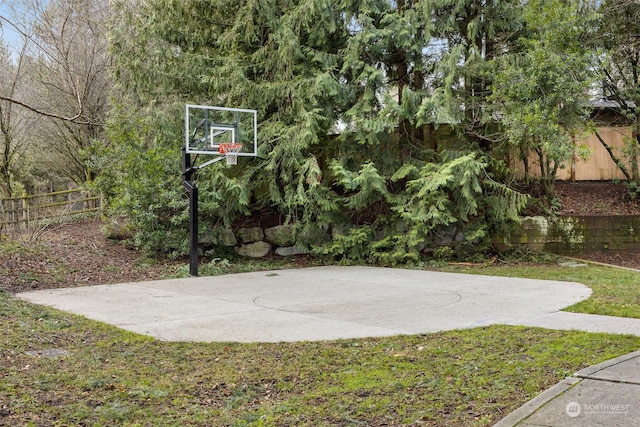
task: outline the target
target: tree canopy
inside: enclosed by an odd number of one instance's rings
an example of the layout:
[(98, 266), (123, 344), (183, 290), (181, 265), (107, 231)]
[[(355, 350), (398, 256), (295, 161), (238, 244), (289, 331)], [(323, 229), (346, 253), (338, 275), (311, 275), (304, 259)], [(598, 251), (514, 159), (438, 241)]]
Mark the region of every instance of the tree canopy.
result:
[(545, 192), (548, 196), (553, 197), (553, 184), (558, 168), (575, 154), (574, 138), (589, 126), (589, 90), (593, 83), (594, 74), (591, 65), (595, 55), (581, 42), (592, 33), (595, 13), (587, 4), (572, 3), (561, 0), (531, 0), (522, 14), (527, 31), (517, 40), (517, 49), (496, 60), (497, 67), (490, 100), (494, 103), (495, 110), (499, 112), (504, 134), (511, 146), (516, 148), (528, 168), (528, 156), (532, 151), (536, 155)]
[[(468, 249), (487, 245), (490, 234), (516, 220), (526, 198), (492, 178), (499, 162), (466, 136), (475, 130), (489, 90), (488, 69), (497, 49), (509, 49), (509, 34), (520, 30), (521, 22), (511, 19), (516, 1), (342, 1), (320, 0), (268, 2), (261, 1), (225, 2), (164, 0), (132, 6), (121, 2), (121, 20), (114, 33), (114, 60), (121, 91), (111, 133), (123, 158), (133, 157), (138, 165), (133, 175), (120, 171), (103, 178), (124, 193), (129, 187), (140, 193), (137, 182), (146, 182), (145, 173), (158, 174), (155, 153), (163, 152), (165, 188), (176, 188), (158, 211), (148, 210), (137, 219), (159, 224), (159, 217), (175, 223), (185, 206), (175, 202), (180, 193), (177, 152), (179, 109), (185, 102), (258, 109), (260, 157), (232, 169), (220, 167), (199, 171), (199, 182), (207, 199), (202, 210), (211, 221), (228, 226), (241, 215), (266, 208), (297, 224), (299, 243), (317, 247), (338, 257), (358, 257), (364, 260), (391, 263), (418, 261), (420, 254), (442, 244)], [(159, 188), (152, 186), (148, 195), (156, 200)], [(364, 237), (368, 249), (358, 249)], [(154, 159), (146, 171), (146, 157)], [(143, 123), (156, 122), (153, 130)]]
[[(547, 0), (202, 0), (112, 1), (104, 10), (96, 0), (51, 0), (33, 28), (33, 38), (52, 55), (30, 68), (41, 76), (33, 90), (56, 89), (60, 93), (47, 105), (23, 104), (65, 118), (80, 108), (85, 123), (50, 122), (62, 140), (79, 140), (80, 145), (64, 147), (102, 191), (110, 214), (127, 216), (140, 248), (183, 252), (186, 248), (187, 199), (180, 180), (185, 103), (256, 109), (259, 115), (259, 157), (241, 159), (235, 169), (218, 163), (196, 173), (201, 196), (201, 223), (215, 242), (217, 233), (252, 215), (272, 215), (296, 225), (296, 243), (338, 258), (392, 264), (420, 261), (424, 255), (465, 256), (490, 247), (492, 237), (506, 235), (526, 205), (528, 199), (510, 186), (515, 176), (506, 159), (515, 156), (527, 162), (535, 155), (547, 196), (552, 196), (556, 170), (576, 154), (572, 138), (591, 127), (587, 106), (600, 81), (608, 97), (615, 97), (637, 126), (637, 17), (635, 1)], [(105, 54), (103, 29), (109, 27), (109, 51)], [(628, 151), (632, 159), (638, 141), (631, 142)], [(101, 125), (108, 109), (106, 134)], [(628, 176), (640, 176), (635, 169)]]

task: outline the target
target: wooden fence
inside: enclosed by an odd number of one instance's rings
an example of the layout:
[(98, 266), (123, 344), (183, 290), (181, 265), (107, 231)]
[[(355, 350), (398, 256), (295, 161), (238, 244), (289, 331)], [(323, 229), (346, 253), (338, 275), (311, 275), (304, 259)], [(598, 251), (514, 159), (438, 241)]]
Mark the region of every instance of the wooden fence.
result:
[[(619, 170), (609, 154), (595, 135), (591, 135), (575, 142), (576, 148), (583, 146), (587, 148), (591, 154), (585, 161), (578, 158), (571, 159), (556, 173), (556, 178), (561, 180), (590, 181), (625, 180), (623, 173)], [(631, 137), (631, 129), (627, 127), (599, 127), (598, 132), (619, 159), (624, 161), (625, 139)], [(531, 177), (540, 178), (539, 160), (536, 155), (530, 155), (529, 160), (529, 172)], [(512, 159), (511, 166), (518, 172), (520, 177), (524, 175), (524, 166), (521, 160)]]
[(26, 195), (22, 197), (0, 199), (0, 234), (18, 233), (44, 227), (54, 221), (61, 221), (68, 217), (94, 212), (98, 212), (101, 208), (101, 198), (84, 189), (75, 189), (36, 195)]

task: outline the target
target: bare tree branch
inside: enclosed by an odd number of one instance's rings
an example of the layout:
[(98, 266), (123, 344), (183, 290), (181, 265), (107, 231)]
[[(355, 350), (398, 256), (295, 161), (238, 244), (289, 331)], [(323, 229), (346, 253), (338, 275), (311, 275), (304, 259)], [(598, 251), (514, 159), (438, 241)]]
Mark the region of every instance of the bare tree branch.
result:
[(53, 113), (46, 112), (38, 109), (27, 104), (12, 98), (0, 95), (0, 100), (6, 101), (20, 106), (29, 110), (37, 114), (47, 117), (61, 120), (78, 124), (85, 125), (95, 125), (102, 126), (106, 123), (100, 122), (95, 122), (91, 120), (79, 120), (83, 115), (81, 110), (75, 115), (71, 117), (67, 117)]

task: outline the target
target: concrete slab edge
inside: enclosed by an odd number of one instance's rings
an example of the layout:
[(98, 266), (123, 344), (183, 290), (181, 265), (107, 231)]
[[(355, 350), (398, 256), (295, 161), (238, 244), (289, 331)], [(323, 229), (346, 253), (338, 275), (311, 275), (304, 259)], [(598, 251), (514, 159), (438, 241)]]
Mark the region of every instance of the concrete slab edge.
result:
[(512, 427), (516, 426), (525, 420), (542, 407), (567, 391), (582, 381), (580, 378), (572, 377), (567, 377), (562, 381), (538, 395), (511, 413), (494, 425), (494, 427)]
[(640, 350), (634, 352), (623, 355), (589, 367), (583, 369), (575, 373), (574, 376), (580, 378), (589, 378), (593, 375), (600, 371), (627, 361), (636, 358), (640, 357)]

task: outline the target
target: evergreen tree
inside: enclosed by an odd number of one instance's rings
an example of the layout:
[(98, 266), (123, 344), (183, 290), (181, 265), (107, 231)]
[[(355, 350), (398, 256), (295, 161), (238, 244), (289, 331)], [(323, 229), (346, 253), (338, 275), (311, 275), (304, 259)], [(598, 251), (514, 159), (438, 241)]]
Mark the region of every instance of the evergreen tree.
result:
[(590, 30), (589, 22), (593, 22), (593, 7), (586, 2), (559, 0), (530, 0), (524, 10), (523, 17), (527, 31), (518, 41), (518, 50), (495, 60), (496, 74), (491, 98), (496, 104), (496, 109), (511, 147), (516, 147), (526, 166), (531, 153), (536, 156), (544, 192), (549, 198), (553, 197), (553, 187), (557, 170), (576, 154), (575, 139), (587, 127), (589, 90), (593, 82), (590, 64), (593, 58), (592, 52), (581, 42)]
[[(174, 230), (184, 229), (184, 196), (179, 197), (180, 108), (185, 102), (257, 109), (259, 113), (259, 159), (243, 162), (236, 168), (215, 167), (199, 171), (204, 223), (232, 223), (239, 215), (268, 208), (297, 223), (298, 243), (310, 245), (336, 257), (391, 264), (417, 261), (422, 253), (433, 251), (437, 244), (459, 249), (484, 248), (492, 233), (515, 220), (526, 199), (491, 178), (491, 170), (497, 162), (474, 150), (475, 144), (449, 145), (456, 150), (443, 150), (441, 141), (433, 138), (434, 124), (466, 105), (451, 89), (457, 76), (465, 76), (458, 52), (466, 42), (469, 28), (456, 36), (458, 17), (468, 17), (468, 8), (455, 8), (452, 1), (374, 0), (192, 1), (162, 0), (142, 3), (133, 8), (122, 2), (120, 23), (114, 34), (115, 67), (121, 90), (111, 129), (115, 149), (135, 170), (113, 168), (102, 180), (114, 207), (124, 210), (153, 249), (161, 241), (147, 236), (160, 230), (183, 239)], [(494, 36), (485, 21), (499, 3), (506, 13), (508, 2), (495, 1), (482, 14), (481, 2), (471, 2), (479, 13), (475, 23), (486, 27), (484, 45)], [(443, 10), (453, 7), (451, 23), (442, 22)], [(445, 51), (436, 35), (449, 37)]]
[(467, 142), (485, 151), (490, 151), (495, 143), (501, 140), (500, 129), (496, 127), (496, 122), (491, 103), (487, 101), (492, 92), (492, 85), (495, 72), (492, 63), (495, 59), (518, 49), (517, 42), (524, 28), (523, 13), (524, 2), (520, 0), (434, 0), (435, 35), (443, 41), (443, 56), (438, 65), (442, 95), (437, 101), (445, 103), (451, 116), (455, 118), (458, 131), (464, 134)]

